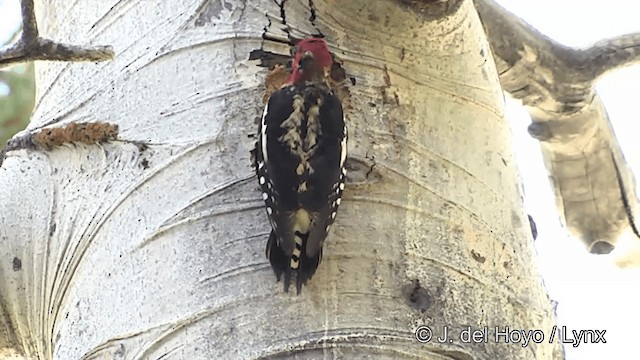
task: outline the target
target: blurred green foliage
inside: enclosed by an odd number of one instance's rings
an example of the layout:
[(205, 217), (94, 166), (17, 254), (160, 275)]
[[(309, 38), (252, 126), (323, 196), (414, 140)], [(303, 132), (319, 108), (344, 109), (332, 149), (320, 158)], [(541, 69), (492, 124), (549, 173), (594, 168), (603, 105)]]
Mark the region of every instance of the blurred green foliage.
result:
[[(5, 146), (6, 141), (19, 131), (24, 129), (29, 122), (34, 105), (35, 99), (35, 86), (34, 63), (30, 62), (7, 67), (0, 68), (0, 149)], [(15, 41), (20, 32), (19, 28), (9, 42)]]
[(19, 131), (24, 129), (28, 124), (34, 106), (35, 96), (35, 84), (34, 67), (33, 63), (26, 63), (0, 69), (0, 147), (1, 149), (9, 138)]

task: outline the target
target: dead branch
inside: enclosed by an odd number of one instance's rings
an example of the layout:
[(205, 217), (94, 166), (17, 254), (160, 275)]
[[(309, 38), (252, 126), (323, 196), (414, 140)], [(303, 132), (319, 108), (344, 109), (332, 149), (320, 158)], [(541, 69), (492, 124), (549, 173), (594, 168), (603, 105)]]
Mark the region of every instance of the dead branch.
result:
[(586, 244), (591, 252), (600, 254), (610, 252), (622, 233), (631, 227), (639, 238), (634, 221), (638, 206), (633, 175), (624, 158), (603, 104), (594, 89), (594, 82), (606, 72), (627, 65), (640, 62), (640, 34), (627, 35), (601, 42), (585, 50), (573, 49), (562, 45), (543, 35), (521, 19), (499, 6), (492, 0), (474, 0), (489, 39), (504, 90), (514, 97), (522, 101), (533, 119), (528, 132), (540, 142), (546, 166), (549, 172), (559, 211), (566, 227)]
[(91, 61), (96, 62), (109, 60), (114, 57), (114, 52), (112, 46), (99, 46), (89, 47), (58, 43), (51, 40), (40, 37), (34, 11), (34, 5), (33, 0), (21, 0), (22, 20), (22, 33), (19, 39), (14, 45), (0, 51), (0, 66), (21, 62), (38, 60), (59, 61)]
[(633, 34), (628, 34), (598, 42), (594, 46), (582, 51), (584, 58), (584, 73), (591, 74), (593, 81), (608, 72), (622, 67), (636, 64), (640, 64), (640, 34), (635, 33)]

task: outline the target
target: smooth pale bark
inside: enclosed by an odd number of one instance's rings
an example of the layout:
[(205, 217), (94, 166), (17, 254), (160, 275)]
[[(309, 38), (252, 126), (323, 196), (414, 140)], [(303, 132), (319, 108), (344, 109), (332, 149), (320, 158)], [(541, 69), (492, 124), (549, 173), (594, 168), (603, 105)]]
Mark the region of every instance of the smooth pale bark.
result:
[[(4, 315), (3, 346), (20, 348), (27, 357), (46, 359), (156, 358), (207, 359), (299, 356), (304, 358), (545, 359), (561, 357), (557, 341), (529, 345), (494, 343), (492, 333), (486, 343), (468, 344), (456, 339), (464, 328), (541, 329), (549, 336), (555, 317), (534, 262), (534, 251), (503, 110), (503, 97), (489, 47), (471, 0), (450, 8), (446, 16), (436, 17), (394, 1), (313, 0), (313, 13), (306, 2), (287, 1), (282, 10), (275, 1), (173, 2), (69, 2), (60, 0), (43, 2), (37, 10), (41, 30), (53, 37), (79, 43), (98, 42), (115, 46), (116, 60), (99, 64), (38, 63), (38, 97), (35, 115), (26, 133), (74, 122), (103, 121), (119, 125), (118, 140), (102, 145), (68, 145), (49, 150), (12, 150), (0, 169), (1, 302)], [(321, 31), (354, 83), (345, 116), (350, 130), (350, 182), (318, 272), (299, 296), (283, 293), (263, 255), (269, 228), (249, 157), (261, 109), (266, 69), (247, 59), (252, 50), (261, 49), (287, 54), (288, 47), (261, 38), (266, 28), (268, 37), (283, 38), (287, 32), (299, 37)], [(423, 324), (433, 327), (436, 336), (447, 325), (453, 342), (421, 344), (414, 339), (414, 330)]]

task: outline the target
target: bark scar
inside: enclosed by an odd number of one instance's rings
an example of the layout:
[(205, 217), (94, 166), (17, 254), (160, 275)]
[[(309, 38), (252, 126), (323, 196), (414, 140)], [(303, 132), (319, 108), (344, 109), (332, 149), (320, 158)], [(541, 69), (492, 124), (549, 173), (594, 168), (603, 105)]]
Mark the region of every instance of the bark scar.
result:
[(8, 141), (5, 151), (9, 151), (28, 148), (49, 150), (55, 147), (68, 143), (78, 143), (93, 144), (116, 140), (118, 133), (118, 125), (105, 122), (88, 122), (86, 123), (71, 123), (61, 127), (44, 128), (37, 132), (16, 137)]

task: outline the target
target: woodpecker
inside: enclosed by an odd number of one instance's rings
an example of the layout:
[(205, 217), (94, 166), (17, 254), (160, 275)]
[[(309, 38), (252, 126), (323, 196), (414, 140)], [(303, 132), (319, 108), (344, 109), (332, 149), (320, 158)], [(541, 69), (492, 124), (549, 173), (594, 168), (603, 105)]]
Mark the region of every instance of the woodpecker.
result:
[(345, 161), (347, 153), (347, 130), (344, 122), (341, 102), (326, 82), (328, 72), (331, 68), (333, 60), (324, 40), (317, 38), (308, 38), (299, 42), (293, 52), (292, 74), (283, 86), (271, 95), (264, 109), (255, 150), (256, 171), (272, 230), (266, 244), (266, 253), (278, 282), (284, 273), (284, 291), (288, 292), (292, 273), (296, 278), (297, 295), (314, 274), (322, 258), (322, 246), (335, 219), (340, 204), (346, 176)]

